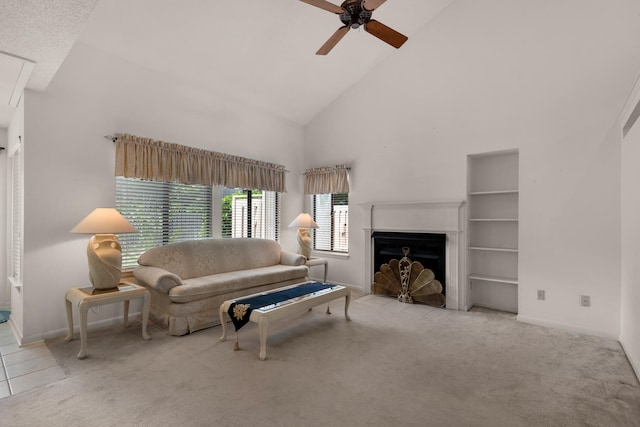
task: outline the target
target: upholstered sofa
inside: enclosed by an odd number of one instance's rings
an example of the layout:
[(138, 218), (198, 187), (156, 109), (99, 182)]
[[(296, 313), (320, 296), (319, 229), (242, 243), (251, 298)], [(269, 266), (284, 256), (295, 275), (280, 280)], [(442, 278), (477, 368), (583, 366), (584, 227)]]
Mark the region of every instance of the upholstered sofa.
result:
[(182, 335), (220, 324), (218, 308), (226, 300), (304, 281), (308, 275), (308, 268), (302, 255), (282, 250), (279, 244), (273, 240), (236, 238), (238, 239), (209, 239), (180, 242), (150, 249), (140, 256), (134, 274), (138, 283), (149, 289), (151, 294), (151, 321), (167, 329), (170, 335)]

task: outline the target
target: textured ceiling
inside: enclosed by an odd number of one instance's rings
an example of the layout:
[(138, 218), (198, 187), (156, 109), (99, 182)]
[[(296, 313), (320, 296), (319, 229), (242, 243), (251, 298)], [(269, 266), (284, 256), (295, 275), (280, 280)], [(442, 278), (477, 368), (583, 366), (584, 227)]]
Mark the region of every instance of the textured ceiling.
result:
[(2, 0), (0, 11), (0, 50), (36, 62), (36, 67), (28, 84), (29, 89), (44, 90), (47, 86), (75, 42), (84, 24), (99, 0)]
[[(305, 124), (382, 60), (394, 54), (396, 50), (361, 29), (350, 31), (328, 56), (315, 56), (316, 50), (342, 25), (337, 15), (295, 0), (244, 1), (150, 0), (25, 0), (1, 0), (0, 50), (36, 61), (36, 67), (27, 88), (44, 90), (76, 40), (144, 67), (184, 81), (210, 93), (233, 98), (300, 124)], [(389, 0), (374, 12), (374, 18), (409, 37), (407, 44), (412, 43), (412, 36), (454, 0)]]
[[(27, 84), (27, 88), (37, 90), (45, 90), (51, 80), (69, 52), (81, 31), (84, 24), (92, 12), (99, 0), (1, 0), (0, 5), (0, 51), (35, 62), (36, 65)], [(13, 109), (3, 103), (0, 107), (0, 127), (6, 127)], [(13, 83), (3, 81), (2, 84), (9, 85)]]

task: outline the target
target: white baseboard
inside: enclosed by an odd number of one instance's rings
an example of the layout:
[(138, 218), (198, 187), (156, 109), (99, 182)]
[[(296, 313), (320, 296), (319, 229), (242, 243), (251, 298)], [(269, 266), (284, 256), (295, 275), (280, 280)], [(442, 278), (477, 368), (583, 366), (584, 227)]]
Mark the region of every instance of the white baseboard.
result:
[[(21, 346), (43, 341), (43, 340), (66, 336), (69, 332), (67, 327), (46, 332), (38, 336), (33, 336), (25, 337), (18, 333), (17, 330), (12, 327), (18, 343)], [(112, 318), (90, 322), (87, 325), (87, 330), (90, 331), (98, 328), (115, 326), (120, 325), (124, 327), (123, 315)], [(129, 314), (129, 322), (130, 324), (135, 321), (141, 319), (141, 312), (133, 312)], [(80, 331), (79, 324), (74, 324), (74, 339), (79, 339), (79, 333)]]
[(475, 307), (488, 309), (503, 312), (505, 313), (518, 314), (514, 312), (515, 311), (504, 309), (506, 308), (502, 307), (492, 304), (488, 304), (482, 303), (477, 305), (476, 306), (474, 302), (470, 307), (465, 306), (463, 311), (468, 311)]
[(631, 353), (628, 352), (624, 342), (621, 337), (620, 342), (620, 343), (631, 366), (636, 376), (636, 380), (637, 378), (640, 382), (640, 360), (636, 360)]
[(16, 324), (12, 315), (10, 315), (8, 322), (8, 324), (13, 334), (16, 341), (20, 346), (24, 345), (23, 341), (23, 337), (21, 332)]
[(532, 324), (575, 333), (588, 335), (597, 336), (614, 340), (619, 342), (619, 338), (617, 335), (598, 330), (595, 330), (587, 328), (581, 328), (566, 324), (525, 316), (518, 314), (517, 316), (517, 320), (524, 323), (528, 323)]

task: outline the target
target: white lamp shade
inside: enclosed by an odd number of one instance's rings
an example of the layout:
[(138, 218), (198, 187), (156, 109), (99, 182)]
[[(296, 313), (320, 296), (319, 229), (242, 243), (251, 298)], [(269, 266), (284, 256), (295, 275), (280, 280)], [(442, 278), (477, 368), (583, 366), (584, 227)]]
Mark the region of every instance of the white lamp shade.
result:
[(295, 228), (318, 228), (318, 226), (311, 216), (307, 213), (301, 213), (290, 223), (288, 227)]
[(106, 234), (129, 233), (137, 232), (136, 228), (114, 208), (97, 208), (92, 212), (71, 230), (72, 233), (87, 234)]

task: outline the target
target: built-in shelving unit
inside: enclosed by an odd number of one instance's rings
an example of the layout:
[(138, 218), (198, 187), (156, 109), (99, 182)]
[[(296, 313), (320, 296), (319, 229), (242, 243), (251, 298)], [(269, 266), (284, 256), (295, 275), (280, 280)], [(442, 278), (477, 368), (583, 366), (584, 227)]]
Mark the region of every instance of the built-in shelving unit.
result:
[(517, 313), (518, 306), (518, 213), (519, 190), (518, 179), (518, 152), (514, 150), (477, 154), (468, 157), (468, 196), (467, 200), (468, 212), (468, 275), (471, 305), (479, 306)]

